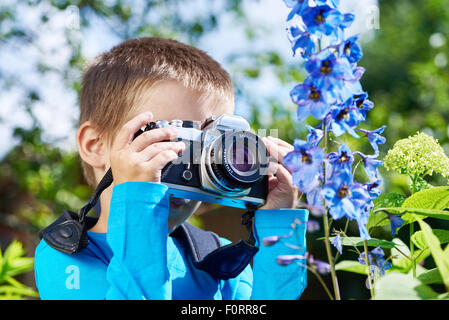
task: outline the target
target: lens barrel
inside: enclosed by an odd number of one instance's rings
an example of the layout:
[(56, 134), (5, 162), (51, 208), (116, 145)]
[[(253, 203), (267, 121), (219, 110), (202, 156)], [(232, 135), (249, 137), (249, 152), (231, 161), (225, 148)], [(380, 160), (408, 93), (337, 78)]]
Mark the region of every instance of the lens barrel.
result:
[(266, 173), (268, 166), (268, 157), (265, 145), (257, 135), (247, 131), (236, 131), (232, 132), (226, 132), (212, 142), (208, 150), (209, 154), (206, 157), (206, 168), (209, 176), (218, 189), (230, 192), (238, 192), (250, 188), (262, 179)]

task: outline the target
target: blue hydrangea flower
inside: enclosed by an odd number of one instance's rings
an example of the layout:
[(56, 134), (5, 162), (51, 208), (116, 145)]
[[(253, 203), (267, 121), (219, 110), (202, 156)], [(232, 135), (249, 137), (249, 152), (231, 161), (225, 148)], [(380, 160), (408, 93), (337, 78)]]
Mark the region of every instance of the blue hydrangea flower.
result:
[(284, 164), (292, 173), (293, 183), (298, 187), (301, 192), (306, 193), (312, 190), (315, 181), (317, 181), (322, 170), (322, 164), (325, 157), (324, 151), (321, 148), (312, 146), (305, 141), (299, 139), (295, 139), (294, 144), (294, 150), (286, 155), (283, 159)]
[(306, 125), (307, 130), (308, 128), (309, 133), (307, 136), (307, 141), (310, 145), (314, 146), (318, 146), (322, 139), (324, 135), (323, 131), (321, 129), (317, 129), (310, 126), (311, 125)]
[(390, 269), (392, 267), (391, 263), (386, 261), (384, 257), (384, 252), (379, 245), (377, 247), (368, 253), (368, 258), (367, 260), (366, 257), (365, 252), (363, 252), (359, 255), (358, 260), (361, 264), (366, 265), (368, 260), (368, 262), (372, 276), (374, 276), (376, 269), (380, 277), (384, 275), (386, 270)]
[(341, 43), (338, 48), (339, 53), (340, 57), (341, 57), (345, 56), (351, 64), (352, 63), (356, 63), (363, 57), (363, 53), (361, 48), (358, 42), (359, 35), (357, 35), (347, 39), (347, 40)]
[(291, 20), (294, 16), (295, 15), (301, 15), (304, 11), (306, 9), (309, 7), (308, 4), (309, 1), (307, 0), (284, 0), (284, 2), (288, 8), (292, 8), (287, 18), (287, 21)]
[(301, 122), (305, 119), (310, 115), (314, 116), (317, 119), (322, 120), (329, 112), (331, 105), (327, 94), (316, 87), (313, 82), (312, 78), (308, 77), (303, 84), (300, 84), (293, 88), (290, 94), (292, 101), (298, 106), (297, 113), (298, 120)]
[(338, 251), (341, 255), (342, 253), (342, 245), (341, 236), (339, 232), (335, 237), (331, 243)]
[(339, 147), (337, 152), (335, 152), (329, 153), (328, 157), (329, 161), (333, 166), (334, 170), (341, 171), (346, 170), (349, 172), (351, 172), (352, 165), (354, 161), (354, 157), (349, 147), (344, 143)]
[(378, 145), (380, 144), (384, 144), (386, 140), (385, 137), (381, 136), (381, 135), (384, 131), (386, 127), (385, 125), (375, 130), (371, 131), (360, 129), (356, 130), (364, 133), (367, 138), (368, 138), (369, 142), (375, 153), (373, 155), (377, 157), (379, 154), (379, 150)]

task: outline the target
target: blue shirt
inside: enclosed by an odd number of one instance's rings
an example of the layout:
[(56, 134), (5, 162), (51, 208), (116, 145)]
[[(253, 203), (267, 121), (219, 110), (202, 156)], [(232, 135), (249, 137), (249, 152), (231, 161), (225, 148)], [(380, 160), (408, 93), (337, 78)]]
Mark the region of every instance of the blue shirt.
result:
[[(35, 250), (35, 277), (38, 290), (42, 299), (156, 299), (160, 300), (183, 299), (245, 300), (250, 299), (298, 299), (306, 286), (306, 269), (302, 261), (285, 266), (278, 265), (276, 259), (278, 255), (299, 254), (298, 250), (281, 243), (270, 246), (259, 245), (263, 239), (268, 236), (289, 234), (292, 230), (291, 226), (295, 218), (302, 222), (297, 226), (295, 235), (285, 239), (286, 243), (303, 248), (302, 255), (306, 250), (305, 234), (308, 211), (301, 209), (258, 210), (255, 214), (254, 226), (257, 245), (259, 249), (253, 260), (253, 269), (249, 265), (237, 278), (226, 280), (218, 280), (194, 266), (184, 247), (175, 239), (167, 235), (169, 206), (166, 185), (147, 182), (128, 182), (114, 186), (111, 201), (107, 233), (88, 232), (89, 243), (86, 248), (77, 253), (70, 255), (58, 251), (48, 246), (43, 239)], [(222, 238), (223, 246), (231, 242)]]

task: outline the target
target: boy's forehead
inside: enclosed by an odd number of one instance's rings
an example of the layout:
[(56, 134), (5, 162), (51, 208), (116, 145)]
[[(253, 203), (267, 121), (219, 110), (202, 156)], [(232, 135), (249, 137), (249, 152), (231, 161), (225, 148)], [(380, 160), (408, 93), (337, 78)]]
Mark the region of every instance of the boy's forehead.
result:
[(233, 96), (228, 97), (224, 97), (213, 90), (208, 93), (204, 93), (185, 87), (180, 82), (173, 80), (164, 80), (154, 84), (143, 92), (137, 104), (133, 109), (133, 116), (146, 111), (152, 112), (154, 116), (154, 120), (168, 120), (177, 119), (186, 120), (203, 121), (213, 115), (220, 115), (226, 113), (234, 113), (234, 101)]

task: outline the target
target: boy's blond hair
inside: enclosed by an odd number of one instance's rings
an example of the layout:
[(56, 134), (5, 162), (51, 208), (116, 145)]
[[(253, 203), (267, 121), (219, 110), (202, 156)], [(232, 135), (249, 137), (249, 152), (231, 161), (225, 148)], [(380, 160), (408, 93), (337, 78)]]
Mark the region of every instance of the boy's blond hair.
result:
[[(204, 52), (194, 47), (173, 40), (151, 37), (145, 37), (128, 40), (114, 47), (108, 52), (101, 54), (88, 65), (83, 76), (80, 100), (80, 114), (79, 125), (89, 120), (95, 124), (100, 133), (109, 136), (113, 135), (125, 122), (126, 118), (144, 91), (160, 80), (174, 80), (178, 81), (188, 88), (207, 94), (213, 94), (224, 99), (233, 99), (234, 94), (231, 80), (228, 73), (217, 62)], [(93, 187), (96, 183), (92, 167), (83, 161), (84, 175), (88, 183)]]

